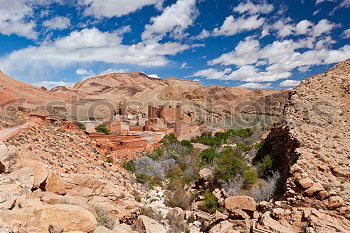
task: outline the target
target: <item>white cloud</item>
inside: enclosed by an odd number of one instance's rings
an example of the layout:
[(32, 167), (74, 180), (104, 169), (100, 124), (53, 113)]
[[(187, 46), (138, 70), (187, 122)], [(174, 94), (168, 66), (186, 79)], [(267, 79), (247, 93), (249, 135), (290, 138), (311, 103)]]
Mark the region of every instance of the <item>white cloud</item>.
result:
[(284, 18), (280, 19), (270, 26), (268, 25), (264, 26), (262, 37), (268, 35), (270, 31), (276, 31), (278, 37), (283, 38), (292, 35), (305, 35), (310, 36), (315, 38), (319, 37), (323, 35), (330, 34), (332, 30), (340, 26), (341, 25), (328, 21), (330, 20), (324, 19), (320, 20), (316, 25), (308, 20), (302, 20), (296, 24), (292, 22), (291, 18)]
[(66, 17), (58, 16), (55, 17), (50, 19), (43, 22), (43, 26), (49, 29), (58, 30), (62, 30), (70, 27), (71, 26), (70, 19)]
[(224, 80), (227, 74), (231, 72), (233, 70), (229, 68), (228, 68), (223, 71), (219, 71), (215, 69), (211, 68), (204, 70), (202, 70), (198, 71), (191, 76), (198, 77), (206, 77), (207, 79), (211, 79)]
[(181, 64), (180, 69), (184, 69), (189, 68), (186, 62), (185, 62)]
[(251, 89), (266, 89), (270, 87), (271, 87), (271, 83), (246, 83), (239, 86), (240, 87)]
[(191, 48), (191, 46), (172, 42), (163, 43), (163, 44), (153, 42), (147, 43), (140, 42), (136, 44), (128, 45), (122, 44), (122, 38), (114, 33), (102, 32), (95, 28), (71, 32), (68, 36), (60, 38), (51, 43), (38, 46), (31, 46), (20, 50), (14, 51), (6, 56), (0, 57), (0, 67), (9, 73), (14, 72), (37, 69), (38, 72), (46, 67), (51, 67), (57, 69), (76, 64), (95, 62), (102, 62), (112, 64), (133, 64), (143, 66), (162, 66), (168, 64), (169, 60), (166, 56), (175, 55), (187, 49)]
[(146, 6), (155, 5), (159, 8), (162, 4), (164, 0), (107, 0), (79, 0), (79, 4), (86, 7), (83, 14), (94, 16), (98, 18), (102, 17), (106, 17), (110, 18), (115, 16), (118, 17), (124, 16), (141, 9)]
[(235, 18), (232, 16), (228, 16), (225, 20), (223, 24), (220, 28), (215, 28), (213, 31), (213, 35), (216, 36), (231, 36), (241, 32), (253, 30), (258, 28), (262, 26), (266, 19), (262, 18), (258, 18), (258, 17), (259, 16), (255, 15), (247, 18), (245, 17)]
[(58, 86), (71, 87), (75, 86), (74, 85), (74, 83), (69, 83), (62, 81), (43, 81), (39, 82), (33, 83), (34, 86), (40, 87), (44, 87), (50, 90), (51, 89)]
[(76, 70), (76, 74), (83, 76), (88, 75), (92, 75), (95, 74), (91, 71), (88, 71), (84, 69), (80, 68)]
[(30, 39), (36, 39), (38, 35), (35, 31), (36, 23), (32, 20), (27, 20), (27, 18), (32, 17), (34, 13), (32, 8), (26, 1), (0, 0), (0, 34), (8, 35), (17, 34), (15, 35), (26, 37)]
[(242, 14), (244, 13), (253, 14), (267, 14), (273, 11), (274, 9), (273, 5), (269, 4), (265, 2), (259, 3), (253, 3), (250, 1), (248, 1), (244, 3), (241, 3), (237, 6), (233, 10)]
[(226, 65), (233, 65), (242, 66), (247, 64), (251, 64), (256, 62), (258, 58), (258, 52), (260, 49), (260, 45), (259, 41), (248, 37), (243, 41), (239, 42), (234, 51), (221, 55), (220, 57), (215, 59), (208, 62), (209, 65), (219, 64)]
[(279, 86), (284, 87), (294, 87), (300, 84), (301, 82), (302, 81), (294, 80), (286, 80), (282, 81), (279, 85)]
[(151, 74), (146, 76), (149, 76), (147, 77), (159, 79), (161, 78), (156, 74)]
[(299, 22), (295, 27), (295, 33), (299, 35), (306, 34), (311, 30), (314, 25), (313, 23), (307, 20), (303, 20)]
[(331, 32), (334, 28), (339, 27), (340, 26), (336, 24), (331, 22), (326, 19), (322, 19), (314, 26), (310, 34), (314, 37), (317, 37), (323, 34), (327, 34)]
[(96, 76), (99, 76), (108, 74), (117, 73), (126, 73), (130, 72), (126, 69), (122, 69), (110, 68), (108, 69), (103, 71)]
[(207, 38), (211, 36), (211, 33), (205, 29), (203, 29), (201, 33), (197, 35), (192, 37), (191, 39), (197, 40), (201, 40)]
[(350, 29), (346, 29), (348, 30), (344, 30), (344, 32), (342, 34), (342, 38), (346, 39), (350, 38)]
[(194, 21), (198, 15), (198, 11), (196, 7), (196, 0), (177, 0), (177, 2), (169, 6), (165, 9), (161, 15), (151, 18), (151, 24), (145, 25), (145, 30), (142, 34), (142, 40), (153, 40), (158, 41), (160, 40), (169, 33), (174, 38), (180, 39), (184, 37), (184, 32)]

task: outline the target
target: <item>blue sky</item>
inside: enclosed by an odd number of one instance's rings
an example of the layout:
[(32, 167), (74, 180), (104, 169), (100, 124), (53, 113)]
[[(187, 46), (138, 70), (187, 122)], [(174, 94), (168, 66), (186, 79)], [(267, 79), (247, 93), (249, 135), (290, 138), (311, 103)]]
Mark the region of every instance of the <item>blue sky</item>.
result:
[(166, 78), (172, 77), (198, 81), (207, 86), (237, 86), (262, 89), (286, 89), (294, 86), (304, 79), (325, 71), (334, 64), (350, 58), (350, 0), (237, 1), (231, 0), (15, 0), (0, 0), (0, 70), (21, 81), (50, 88), (57, 85), (69, 86), (88, 77), (115, 72), (143, 72), (153, 77)]

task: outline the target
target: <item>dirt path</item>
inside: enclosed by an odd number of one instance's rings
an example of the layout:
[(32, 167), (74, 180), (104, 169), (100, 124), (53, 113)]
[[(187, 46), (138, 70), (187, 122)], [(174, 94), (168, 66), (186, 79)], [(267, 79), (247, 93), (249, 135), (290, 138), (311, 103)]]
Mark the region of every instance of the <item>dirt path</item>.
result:
[(24, 123), (24, 124), (9, 128), (4, 128), (0, 130), (0, 141), (4, 141), (12, 136), (17, 133), (20, 129), (28, 127), (31, 123), (32, 122), (28, 122)]

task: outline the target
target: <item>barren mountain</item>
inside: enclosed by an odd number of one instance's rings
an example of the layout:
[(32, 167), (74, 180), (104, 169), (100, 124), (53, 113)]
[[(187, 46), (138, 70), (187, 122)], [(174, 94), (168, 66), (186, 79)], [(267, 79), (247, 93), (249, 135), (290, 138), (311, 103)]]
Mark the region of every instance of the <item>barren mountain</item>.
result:
[(282, 184), (286, 181), (283, 205), (274, 207), (278, 209), (278, 214), (273, 214), (276, 209), (271, 211), (274, 219), (298, 228), (297, 225), (309, 227), (310, 232), (350, 232), (350, 156), (350, 123), (350, 59), (336, 66), (327, 72), (308, 79), (294, 89), (287, 102), (284, 112), (284, 119), (281, 125), (273, 129), (261, 151), (261, 155), (268, 154), (274, 158), (274, 166), (283, 172), (284, 177)]
[[(184, 102), (184, 109), (188, 112), (200, 112), (202, 116), (207, 113), (211, 113), (220, 118), (224, 117), (224, 114), (232, 115), (238, 112), (267, 114), (270, 115), (280, 115), (282, 111), (282, 107), (289, 91), (258, 91), (234, 87), (230, 88), (224, 87), (214, 87), (208, 88), (195, 81), (184, 80), (171, 78), (163, 80), (148, 77), (141, 73), (116, 73), (95, 77), (93, 77), (76, 84), (73, 89), (64, 90), (60, 89), (60, 92), (70, 93), (74, 92), (79, 93), (82, 98), (75, 103), (79, 106), (81, 112), (87, 111), (88, 108), (97, 101), (107, 101), (117, 107), (122, 106), (130, 112), (141, 112), (146, 113), (147, 105), (154, 104), (158, 105), (171, 102)], [(250, 109), (243, 109), (242, 105), (249, 106)], [(52, 92), (59, 92), (55, 88)]]
[(20, 82), (11, 78), (5, 74), (0, 71), (0, 105), (3, 106), (12, 104), (25, 103), (23, 102), (32, 104), (36, 106), (44, 106), (47, 102), (57, 100), (64, 100), (68, 97), (64, 95), (59, 95), (53, 92), (47, 91), (41, 88), (38, 88), (31, 85)]

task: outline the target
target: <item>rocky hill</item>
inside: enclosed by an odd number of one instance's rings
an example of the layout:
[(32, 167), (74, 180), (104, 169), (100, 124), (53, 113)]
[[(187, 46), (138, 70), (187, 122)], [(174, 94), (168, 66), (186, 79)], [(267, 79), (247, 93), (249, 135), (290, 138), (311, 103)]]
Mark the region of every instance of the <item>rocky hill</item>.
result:
[(116, 229), (116, 232), (132, 232), (130, 226), (126, 225), (134, 222), (140, 211), (140, 203), (135, 200), (135, 195), (142, 192), (143, 188), (129, 179), (120, 168), (105, 162), (105, 158), (99, 154), (93, 142), (82, 132), (69, 132), (53, 125), (26, 128), (6, 142), (0, 144), (0, 232), (60, 232), (65, 231), (93, 232), (97, 226), (105, 226)]
[(0, 71), (0, 106), (11, 105), (20, 105), (23, 103), (27, 103), (32, 104), (36, 106), (45, 106), (46, 102), (57, 100), (66, 100), (67, 96), (63, 95), (59, 95), (53, 92), (48, 91), (44, 89), (35, 87), (31, 85), (23, 83), (13, 79)]
[[(218, 118), (240, 112), (265, 114), (272, 115), (280, 115), (286, 99), (288, 95), (288, 91), (258, 91), (234, 87), (230, 88), (224, 87), (214, 87), (208, 88), (195, 81), (191, 81), (171, 78), (167, 79), (157, 79), (148, 77), (141, 73), (117, 73), (93, 77), (76, 84), (73, 89), (68, 89), (65, 91), (59, 90), (66, 93), (74, 91), (83, 96), (76, 104), (82, 112), (86, 112), (89, 107), (97, 101), (107, 101), (115, 106), (123, 106), (123, 109), (131, 113), (140, 112), (146, 113), (148, 104), (154, 104), (158, 105), (171, 102), (184, 102), (184, 111), (191, 112), (200, 112), (199, 115), (203, 116), (209, 113)], [(242, 109), (241, 105), (250, 106), (250, 110)], [(59, 92), (54, 89), (53, 92)]]
[(350, 58), (346, 61), (337, 65), (325, 73), (306, 80), (293, 90), (284, 110), (284, 118), (282, 123), (273, 129), (261, 151), (261, 155), (268, 154), (274, 158), (274, 168), (281, 170), (284, 175), (281, 186), (283, 197), (283, 202), (271, 209), (270, 213), (276, 221), (283, 222), (290, 227), (305, 226), (311, 232), (350, 232), (350, 151), (350, 123)]

